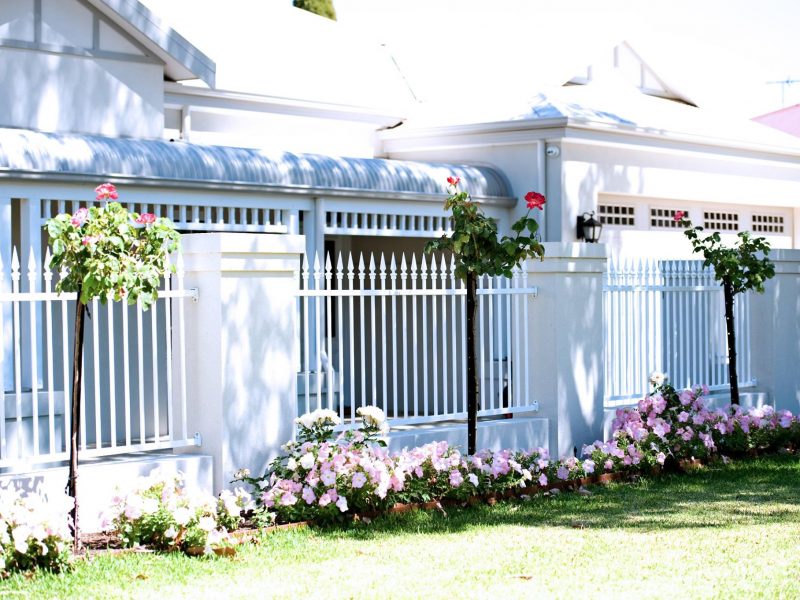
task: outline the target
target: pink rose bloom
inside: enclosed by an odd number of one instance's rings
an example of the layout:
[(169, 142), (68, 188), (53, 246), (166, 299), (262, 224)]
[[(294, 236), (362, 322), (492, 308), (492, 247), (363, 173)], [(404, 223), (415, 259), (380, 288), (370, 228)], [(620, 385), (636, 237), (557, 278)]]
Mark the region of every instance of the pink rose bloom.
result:
[(694, 398), (690, 391), (685, 391), (681, 393), (679, 399), (682, 406), (687, 406), (693, 402)]
[(675, 211), (674, 215), (673, 219), (677, 222), (678, 222), (682, 221), (686, 214), (684, 211), (677, 210), (679, 211)]
[(95, 188), (96, 198), (98, 200), (114, 200), (118, 199), (118, 194), (115, 186), (109, 183), (105, 183), (100, 185)]
[(77, 209), (71, 219), (71, 224), (77, 227), (81, 227), (85, 222), (88, 217), (88, 209), (84, 207)]
[(135, 221), (138, 224), (151, 224), (155, 222), (156, 216), (152, 213), (144, 213), (139, 215)]

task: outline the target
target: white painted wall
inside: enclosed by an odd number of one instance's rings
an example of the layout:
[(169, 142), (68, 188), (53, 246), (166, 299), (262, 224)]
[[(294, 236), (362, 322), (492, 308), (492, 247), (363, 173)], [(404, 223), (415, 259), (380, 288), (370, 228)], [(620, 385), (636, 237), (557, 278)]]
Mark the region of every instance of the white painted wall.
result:
[[(764, 234), (775, 248), (790, 248), (796, 243), (795, 206), (800, 195), (800, 160), (777, 157), (773, 161), (721, 151), (717, 153), (635, 146), (627, 147), (568, 140), (562, 143), (562, 162), (563, 201), (561, 217), (561, 235), (564, 240), (575, 239), (575, 217), (587, 211), (596, 211), (599, 203), (616, 202), (636, 205), (636, 228), (605, 227), (601, 241), (609, 245), (610, 254), (679, 258), (692, 258), (691, 248), (681, 231), (652, 228), (649, 222), (649, 206), (687, 210), (694, 224), (702, 224), (703, 210), (736, 211), (740, 216), (740, 229), (750, 229), (752, 213), (779, 214), (785, 216), (787, 226), (785, 235)], [(735, 233), (723, 234), (723, 238), (733, 242)]]
[(184, 110), (169, 107), (166, 111), (164, 137), (175, 139), (184, 139), (193, 143), (244, 147), (298, 153), (314, 153), (354, 157), (373, 157), (375, 153), (375, 125), (370, 123), (303, 116), (263, 113), (250, 111), (209, 109), (190, 107), (190, 119), (184, 119)]
[(160, 137), (163, 129), (163, 66), (155, 64), (92, 58), (12, 48), (0, 48), (0, 122), (0, 126), (49, 131), (74, 132), (149, 138)]

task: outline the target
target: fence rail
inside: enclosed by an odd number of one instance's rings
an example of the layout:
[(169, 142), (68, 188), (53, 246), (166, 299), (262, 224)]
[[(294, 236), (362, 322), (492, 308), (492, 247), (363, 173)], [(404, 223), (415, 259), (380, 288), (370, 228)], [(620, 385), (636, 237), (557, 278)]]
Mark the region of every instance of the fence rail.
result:
[[(89, 304), (85, 330), (81, 400), (81, 456), (88, 457), (179, 447), (196, 443), (187, 430), (184, 303), (189, 298), (197, 298), (197, 290), (184, 290), (182, 258), (178, 255), (176, 275), (167, 272), (156, 302), (145, 312), (140, 304), (130, 306), (117, 302), (100, 303), (95, 299)], [(41, 268), (32, 250), (28, 254), (27, 273), (23, 274), (15, 247), (8, 271), (0, 259), (0, 402), (0, 468), (64, 460), (68, 455), (72, 416), (70, 401), (73, 330), (76, 294), (54, 292), (56, 274), (50, 268), (49, 250)]]
[[(678, 387), (706, 384), (713, 389), (729, 388), (727, 344), (722, 287), (715, 281), (713, 268), (703, 268), (702, 261), (609, 261), (604, 289), (605, 301), (605, 325), (606, 405), (624, 404), (649, 392), (649, 375), (653, 370), (667, 373), (672, 384)], [(750, 363), (750, 298), (748, 294), (736, 295), (734, 315), (737, 340), (738, 371), (741, 387), (754, 384)]]
[[(355, 421), (358, 406), (378, 405), (395, 425), (462, 419), (466, 417), (466, 331), (465, 322), (466, 288), (455, 278), (455, 265), (441, 257), (401, 258), (370, 255), (368, 259), (338, 256), (335, 268), (329, 255), (324, 263), (317, 256), (312, 264), (304, 257), (298, 301), (300, 351), (296, 361), (298, 368), (298, 413), (320, 408), (335, 409), (345, 423)], [(510, 279), (483, 277), (479, 280), (478, 301), (479, 378), (481, 385), (479, 417), (538, 409), (530, 388), (528, 365), (527, 295), (535, 295), (536, 289), (528, 286), (528, 271), (519, 268)]]

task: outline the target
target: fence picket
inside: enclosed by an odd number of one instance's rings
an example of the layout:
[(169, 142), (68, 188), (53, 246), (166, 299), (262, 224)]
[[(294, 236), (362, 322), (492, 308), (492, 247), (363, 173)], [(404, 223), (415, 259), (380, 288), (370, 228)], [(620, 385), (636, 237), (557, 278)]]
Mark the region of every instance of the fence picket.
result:
[[(725, 360), (727, 354), (722, 307), (722, 290), (711, 268), (704, 268), (701, 261), (633, 261), (619, 258), (609, 260), (605, 283), (606, 404), (612, 406), (626, 403), (647, 393), (649, 372), (656, 370), (668, 373), (672, 384), (678, 387), (707, 383), (713, 389), (723, 389), (729, 385)], [(749, 294), (737, 295), (738, 306), (735, 315), (737, 332), (741, 332), (737, 339), (737, 351), (740, 357), (740, 386), (752, 385), (749, 343)]]

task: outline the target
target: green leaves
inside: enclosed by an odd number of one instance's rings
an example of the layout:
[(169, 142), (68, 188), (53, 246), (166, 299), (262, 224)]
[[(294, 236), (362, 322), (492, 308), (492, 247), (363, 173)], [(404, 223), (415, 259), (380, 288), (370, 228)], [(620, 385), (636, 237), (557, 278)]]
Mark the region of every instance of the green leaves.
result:
[(56, 290), (60, 292), (80, 292), (82, 301), (86, 303), (97, 297), (104, 303), (109, 299), (126, 300), (131, 304), (141, 301), (145, 310), (156, 300), (161, 277), (167, 269), (167, 255), (178, 249), (180, 236), (169, 219), (129, 212), (117, 202), (109, 202), (104, 206), (81, 209), (73, 215), (61, 214), (47, 221), (45, 228), (50, 238), (51, 252), (51, 267), (57, 271), (65, 270), (67, 275), (56, 283)]
[(445, 209), (452, 211), (453, 234), (430, 242), (425, 246), (425, 252), (448, 251), (454, 253), (456, 260), (456, 276), (464, 281), (470, 272), (480, 275), (504, 276), (511, 277), (513, 268), (529, 257), (544, 258), (544, 249), (537, 235), (538, 223), (529, 217), (530, 211), (511, 226), (511, 230), (516, 233), (515, 237), (504, 236), (498, 240), (496, 220), (484, 215), (477, 203), (471, 201), (467, 193), (462, 191), (454, 191), (445, 202)]
[(738, 232), (738, 240), (733, 247), (723, 246), (719, 231), (704, 237), (699, 237), (704, 228), (699, 226), (691, 227), (691, 223), (685, 219), (681, 223), (688, 226), (684, 233), (693, 246), (693, 252), (703, 254), (704, 266), (713, 266), (716, 279), (723, 284), (729, 284), (734, 294), (752, 290), (763, 292), (765, 282), (774, 276), (774, 266), (768, 257), (770, 245), (763, 237), (753, 237), (748, 231)]

